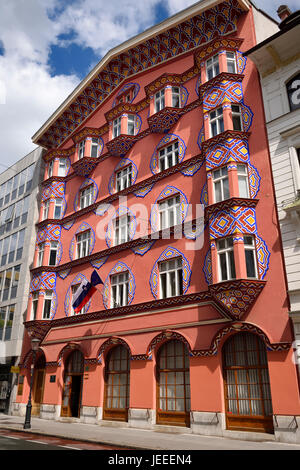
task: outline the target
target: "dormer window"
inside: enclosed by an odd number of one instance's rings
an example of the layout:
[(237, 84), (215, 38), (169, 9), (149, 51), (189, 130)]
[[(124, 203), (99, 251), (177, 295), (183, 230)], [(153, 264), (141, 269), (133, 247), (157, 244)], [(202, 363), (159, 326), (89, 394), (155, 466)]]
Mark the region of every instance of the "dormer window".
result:
[(121, 133), (121, 117), (119, 117), (113, 121), (113, 125), (112, 134), (113, 138), (114, 138), (118, 137)]
[(210, 80), (216, 76), (220, 73), (219, 62), (219, 55), (217, 54), (215, 55), (206, 61), (206, 68), (207, 80)]

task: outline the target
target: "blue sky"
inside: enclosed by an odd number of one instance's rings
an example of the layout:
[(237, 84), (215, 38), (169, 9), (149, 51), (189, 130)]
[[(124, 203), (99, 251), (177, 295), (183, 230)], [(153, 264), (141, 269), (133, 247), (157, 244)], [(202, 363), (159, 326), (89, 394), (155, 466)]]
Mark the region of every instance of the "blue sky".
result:
[[(132, 0), (0, 0), (0, 137), (1, 147), (0, 172), (24, 156), (35, 147), (31, 141), (31, 137), (44, 123), (70, 93), (111, 48), (123, 42), (157, 23), (195, 3), (195, 0), (145, 0), (141, 2)], [(276, 11), (282, 0), (255, 0), (256, 5), (277, 19)], [(289, 0), (288, 4), (293, 11), (300, 8), (300, 0)]]

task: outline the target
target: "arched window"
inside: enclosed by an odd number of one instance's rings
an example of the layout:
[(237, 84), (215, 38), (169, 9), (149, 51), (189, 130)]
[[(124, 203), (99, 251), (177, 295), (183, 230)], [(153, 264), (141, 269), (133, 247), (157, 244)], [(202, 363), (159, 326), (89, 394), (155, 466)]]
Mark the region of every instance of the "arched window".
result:
[(291, 111), (300, 108), (300, 73), (298, 73), (298, 74), (288, 81), (286, 85), (288, 96), (290, 108)]
[(61, 414), (62, 416), (73, 417), (80, 417), (81, 390), (82, 392), (82, 381), (84, 369), (84, 359), (83, 354), (78, 350), (73, 351), (67, 359), (65, 368), (63, 396)]
[(238, 333), (230, 338), (224, 346), (223, 351), (224, 384), (225, 388), (226, 416), (227, 428), (233, 430), (246, 430), (260, 432), (273, 432), (272, 407), (268, 368), (266, 350), (264, 343), (257, 335), (250, 333)]
[(171, 340), (163, 345), (158, 352), (157, 363), (157, 424), (164, 424), (182, 426), (189, 426), (190, 422), (190, 384), (189, 361), (189, 356), (187, 348), (183, 342), (176, 340)]
[(130, 378), (130, 355), (128, 350), (124, 345), (120, 345), (113, 348), (108, 355), (106, 363), (105, 383), (104, 406), (103, 418), (108, 420), (127, 421), (128, 419), (129, 398)]

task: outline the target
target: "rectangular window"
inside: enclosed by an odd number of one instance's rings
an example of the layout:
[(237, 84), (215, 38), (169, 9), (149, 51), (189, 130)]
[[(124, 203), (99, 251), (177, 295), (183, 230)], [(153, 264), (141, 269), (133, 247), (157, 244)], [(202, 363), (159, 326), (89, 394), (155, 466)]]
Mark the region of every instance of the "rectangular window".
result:
[(44, 243), (42, 243), (38, 245), (38, 249), (37, 262), (37, 267), (39, 267), (43, 265), (44, 249)]
[(8, 269), (7, 269), (5, 273), (4, 283), (3, 290), (2, 301), (5, 301), (9, 299), (9, 293), (12, 280), (13, 270), (12, 268)]
[(128, 304), (128, 292), (129, 276), (129, 272), (125, 272), (115, 275), (111, 276), (111, 308), (114, 308), (124, 306)]
[[(17, 196), (18, 185), (19, 179), (19, 174), (18, 174), (14, 176), (13, 181), (12, 193), (11, 200), (14, 200)], [(1, 192), (1, 187), (0, 190)]]
[(84, 157), (85, 155), (85, 140), (84, 140), (79, 143), (78, 155), (78, 159), (80, 159)]
[(128, 135), (135, 135), (135, 115), (128, 115), (127, 124), (127, 131)]
[(162, 299), (180, 295), (182, 295), (183, 291), (182, 272), (182, 258), (177, 258), (166, 261), (159, 263), (160, 285), (160, 298)]
[(234, 52), (226, 52), (227, 64), (227, 71), (230, 73), (237, 73), (236, 61), (236, 57)]
[(224, 131), (224, 130), (223, 109), (220, 107), (210, 113), (210, 131), (211, 137), (213, 137)]
[(49, 266), (55, 266), (57, 262), (57, 256), (59, 243), (55, 241), (52, 241), (50, 245), (49, 260)]
[(180, 195), (172, 197), (159, 203), (159, 228), (160, 230), (180, 224), (182, 222), (181, 213)]
[(172, 87), (172, 107), (180, 108), (181, 107), (180, 98), (180, 88), (178, 87)]
[(10, 239), (10, 237), (5, 237), (3, 241), (2, 253), (1, 262), (1, 266), (4, 266), (7, 262), (7, 257), (9, 249)]
[(31, 316), (31, 320), (36, 320), (37, 315), (37, 311), (38, 305), (39, 294), (38, 292), (34, 292), (32, 295), (32, 303)]
[(256, 251), (255, 246), (255, 240), (253, 236), (244, 236), (244, 242), (245, 256), (247, 275), (248, 278), (256, 278), (258, 277), (257, 272)]
[(244, 198), (249, 198), (249, 184), (248, 179), (247, 166), (242, 164), (238, 164), (237, 167), (238, 178), (239, 192), (239, 197)]
[(16, 256), (16, 260), (18, 260), (22, 258), (23, 250), (25, 235), (25, 229), (22, 230), (17, 233), (19, 233), (17, 249)]
[(228, 172), (227, 167), (223, 167), (219, 169), (214, 171), (213, 172), (213, 176), (214, 198), (214, 202), (216, 203), (224, 200), (230, 198), (229, 187)]
[(154, 109), (155, 113), (156, 113), (161, 110), (165, 107), (165, 89), (161, 90), (154, 95)]
[(174, 143), (170, 145), (159, 150), (159, 165), (160, 171), (162, 171), (171, 167), (179, 163), (179, 159), (178, 142), (174, 142)]
[(91, 145), (91, 157), (96, 158), (98, 157), (98, 139), (96, 138), (92, 138)]
[(90, 231), (86, 231), (77, 235), (76, 240), (76, 245), (77, 259), (83, 257), (88, 256), (90, 249)]
[(116, 173), (116, 191), (118, 192), (131, 186), (132, 182), (132, 165), (127, 166), (129, 167), (124, 168)]
[(92, 204), (93, 188), (93, 186), (91, 185), (87, 187), (80, 191), (80, 196), (79, 201), (80, 205), (80, 209), (87, 207)]
[(51, 315), (51, 308), (52, 298), (53, 294), (52, 291), (45, 291), (44, 301), (42, 318), (45, 319), (50, 319)]
[(114, 246), (118, 245), (122, 243), (125, 243), (129, 241), (130, 223), (130, 217), (127, 213), (125, 216), (119, 217), (114, 220)]
[(54, 160), (52, 160), (49, 162), (48, 169), (48, 178), (52, 177), (53, 175)]
[(61, 158), (59, 159), (58, 176), (60, 177), (64, 177), (66, 176), (67, 168), (67, 160), (65, 158)]
[(43, 202), (43, 209), (42, 220), (46, 220), (48, 217), (50, 205), (50, 201), (48, 198), (47, 200)]
[(241, 109), (239, 105), (233, 105), (233, 104), (231, 105), (232, 115), (233, 129), (238, 131), (242, 131), (243, 129), (242, 120), (242, 116)]
[(14, 262), (16, 249), (18, 234), (18, 232), (17, 232), (13, 234), (12, 233), (11, 238), (9, 251), (8, 258), (8, 263), (10, 263)]
[(7, 308), (6, 321), (4, 337), (4, 341), (9, 341), (11, 338), (12, 328), (14, 315), (15, 305), (9, 305)]
[(57, 198), (55, 199), (54, 210), (54, 219), (60, 219), (62, 217), (62, 213), (63, 201), (61, 198)]
[(17, 294), (17, 291), (20, 274), (20, 270), (21, 266), (15, 266), (14, 269), (12, 282), (11, 289), (10, 297), (11, 299), (16, 298)]
[(206, 61), (206, 66), (207, 80), (210, 80), (216, 76), (220, 73), (219, 66), (219, 55), (217, 54), (215, 55)]
[(233, 239), (231, 237), (224, 239), (217, 241), (217, 246), (219, 266), (219, 277), (221, 281), (223, 281), (236, 278), (235, 265), (234, 258)]
[(113, 121), (113, 125), (112, 134), (113, 138), (114, 138), (118, 137), (121, 133), (121, 117), (119, 117)]

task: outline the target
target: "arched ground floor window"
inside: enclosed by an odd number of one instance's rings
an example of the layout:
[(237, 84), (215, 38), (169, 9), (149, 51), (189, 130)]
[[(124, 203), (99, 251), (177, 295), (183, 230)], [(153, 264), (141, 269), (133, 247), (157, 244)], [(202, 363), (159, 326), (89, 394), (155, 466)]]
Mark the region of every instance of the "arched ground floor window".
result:
[(157, 424), (168, 424), (180, 426), (190, 426), (190, 384), (189, 361), (189, 356), (187, 348), (183, 342), (176, 340), (172, 340), (162, 345), (158, 352), (157, 361)]
[(109, 352), (106, 362), (105, 371), (104, 405), (103, 410), (103, 419), (111, 420), (126, 421), (128, 420), (129, 397), (130, 379), (130, 355), (128, 349), (122, 345), (118, 345)]
[(61, 412), (61, 416), (68, 417), (80, 417), (80, 411), (81, 397), (84, 367), (84, 359), (83, 354), (78, 350), (74, 350), (68, 357), (66, 361), (64, 377), (64, 384), (62, 405)]
[(223, 365), (227, 429), (234, 430), (244, 430), (273, 433), (272, 405), (266, 349), (264, 343), (257, 335), (250, 333), (238, 333), (227, 340), (223, 348)]

